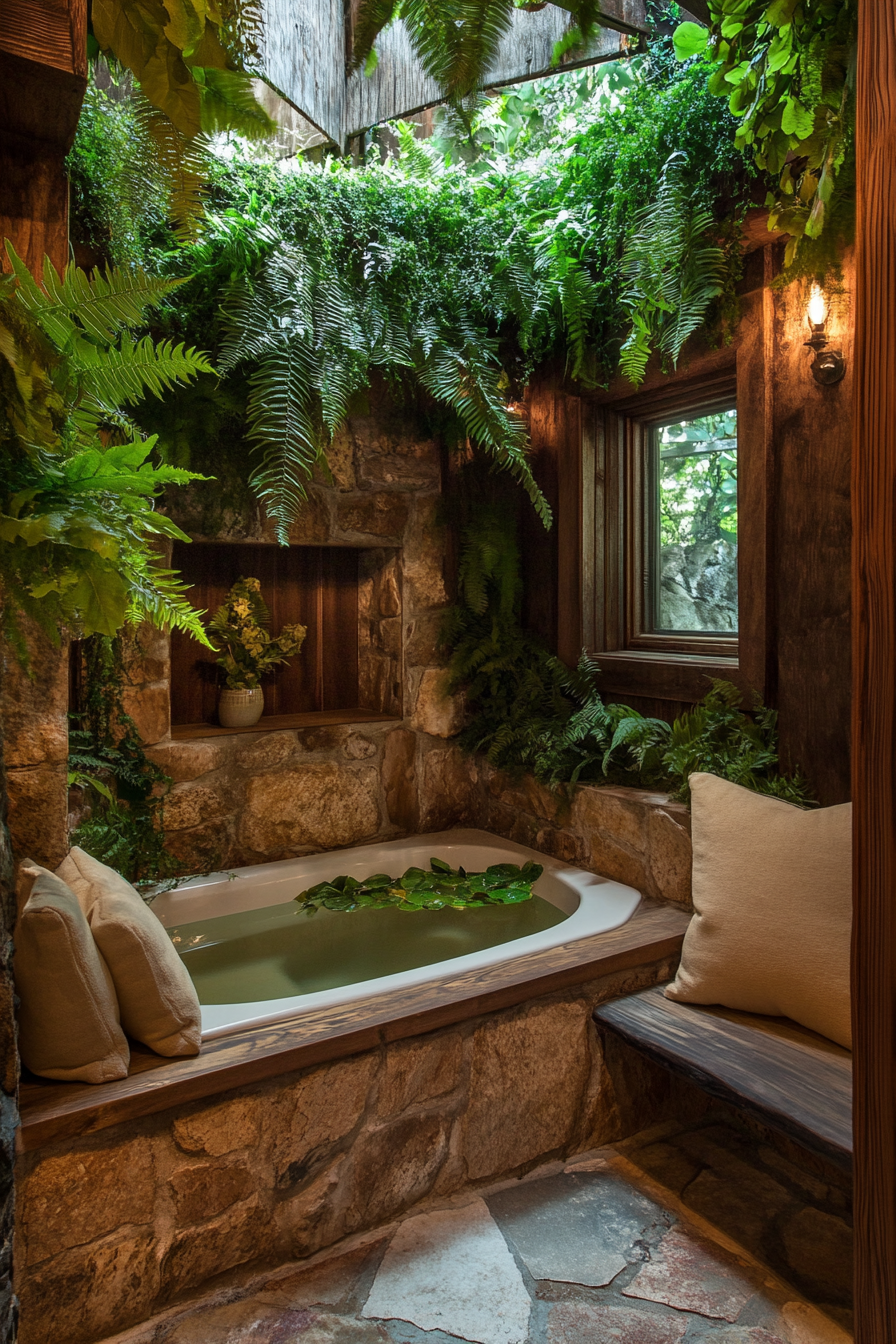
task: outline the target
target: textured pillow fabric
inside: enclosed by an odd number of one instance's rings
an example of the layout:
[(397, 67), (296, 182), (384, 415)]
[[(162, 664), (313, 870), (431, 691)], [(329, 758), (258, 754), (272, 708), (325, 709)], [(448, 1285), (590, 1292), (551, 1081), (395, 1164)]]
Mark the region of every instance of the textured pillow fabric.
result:
[(137, 892), (122, 876), (75, 846), (56, 872), (72, 889), (80, 902), (97, 945), (108, 965), (119, 1001), (122, 1024), (127, 1034), (166, 1057), (197, 1055), (201, 1041), (201, 1011), (192, 981), (164, 929)]
[(98, 1084), (127, 1076), (130, 1050), (119, 1023), (118, 1005), (110, 974), (96, 946), (76, 896), (61, 879), (27, 859), (19, 869), (19, 909), (15, 934), (14, 971), (16, 990), (20, 998), (19, 1037), (22, 1060), (31, 1071), (47, 1078)]
[(691, 775), (694, 915), (685, 936), (680, 969), (665, 995), (679, 1001), (723, 1006), (759, 1014), (787, 1017), (851, 1049), (850, 992), (851, 876), (851, 804), (806, 811), (707, 774)]

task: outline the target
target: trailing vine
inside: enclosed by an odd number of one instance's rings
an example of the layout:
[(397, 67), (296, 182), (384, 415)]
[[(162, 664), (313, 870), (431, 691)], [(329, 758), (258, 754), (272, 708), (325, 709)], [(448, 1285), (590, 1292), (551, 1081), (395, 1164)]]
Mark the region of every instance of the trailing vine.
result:
[[(548, 358), (565, 358), (570, 375), (589, 383), (605, 381), (617, 366), (627, 325), (639, 327), (639, 357), (653, 347), (674, 364), (688, 331), (731, 308), (738, 265), (735, 221), (747, 204), (749, 171), (732, 142), (733, 119), (706, 90), (706, 69), (679, 66), (662, 42), (615, 74), (557, 76), (539, 98), (507, 94), (508, 116), (518, 117), (513, 98), (532, 111), (531, 133), (486, 143), (484, 110), (468, 122), (481, 144), (471, 172), (443, 137), (427, 145), (399, 128), (406, 154), (380, 164), (378, 152), (359, 170), (332, 158), (322, 164), (296, 163), (291, 171), (237, 159), (213, 165), (210, 216), (197, 243), (187, 247), (129, 234), (137, 260), (188, 280), (167, 305), (163, 331), (175, 339), (201, 339), (226, 372), (222, 399), (243, 398), (242, 433), (222, 433), (221, 417), (191, 411), (219, 395), (206, 383), (140, 413), (171, 460), (208, 463), (225, 455), (244, 467), (253, 447), (253, 484), (284, 536), (353, 399), (379, 372), (398, 397), (446, 410), (450, 438), (469, 440), (521, 481), (545, 520), (548, 510), (531, 478), (524, 425), (513, 410), (534, 368)], [(71, 160), (87, 202), (89, 179), (104, 175), (113, 190), (126, 190), (116, 159), (104, 173), (98, 120), (88, 142), (76, 142)], [(638, 241), (658, 237), (666, 250), (662, 274), (621, 260)], [(670, 302), (688, 308), (688, 321), (677, 326), (659, 315)], [(573, 91), (575, 117), (562, 115), (568, 85)], [(120, 137), (118, 122), (108, 145), (113, 160)], [(687, 171), (676, 171), (677, 154), (687, 154)], [(671, 188), (656, 200), (661, 179)]]
[(83, 703), (72, 716), (73, 725), (69, 734), (69, 784), (88, 791), (93, 802), (71, 837), (72, 841), (140, 887), (170, 880), (178, 864), (166, 848), (162, 820), (165, 796), (172, 782), (162, 769), (147, 758), (134, 721), (123, 708), (124, 662), (122, 637), (93, 636), (81, 642)]

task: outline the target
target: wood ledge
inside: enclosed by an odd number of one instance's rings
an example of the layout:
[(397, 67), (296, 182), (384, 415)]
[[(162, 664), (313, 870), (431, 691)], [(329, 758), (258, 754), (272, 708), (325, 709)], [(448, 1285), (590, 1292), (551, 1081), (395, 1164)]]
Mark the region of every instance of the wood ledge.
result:
[(452, 1025), (622, 971), (660, 961), (678, 953), (691, 915), (681, 908), (644, 899), (632, 918), (618, 929), (479, 971), (468, 971), (440, 984), (417, 986), (354, 1003), (309, 1013), (299, 1020), (252, 1029), (206, 1042), (199, 1057), (169, 1061), (133, 1045), (130, 1074), (125, 1079), (95, 1086), (29, 1078), (23, 1080), (20, 1095), (21, 1126), (17, 1135), (17, 1152), (31, 1152), (214, 1095)]

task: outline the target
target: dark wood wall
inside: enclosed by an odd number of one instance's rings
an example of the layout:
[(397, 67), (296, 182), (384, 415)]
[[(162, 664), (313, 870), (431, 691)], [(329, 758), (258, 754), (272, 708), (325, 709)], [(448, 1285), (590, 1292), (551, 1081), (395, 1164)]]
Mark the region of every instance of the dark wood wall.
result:
[(896, 1089), (896, 859), (896, 8), (879, 0), (863, 0), (859, 7), (859, 52), (857, 82), (857, 237), (853, 516), (855, 541), (853, 565), (854, 643), (854, 845), (853, 993), (855, 1230), (856, 1243), (855, 1320), (857, 1344), (893, 1344), (896, 1339)]
[[(39, 275), (46, 254), (59, 269), (68, 262), (68, 186), (64, 170), (64, 158), (74, 137), (87, 80), (86, 34), (87, 0), (62, 0), (50, 5), (27, 0), (5, 0), (0, 11), (0, 243), (8, 237), (33, 273)], [(5, 249), (1, 249), (0, 269), (8, 269)]]
[[(528, 567), (530, 623), (570, 662), (584, 645), (600, 657), (603, 693), (645, 712), (670, 719), (706, 692), (709, 676), (726, 676), (779, 710), (781, 757), (787, 769), (801, 768), (822, 804), (838, 803), (850, 797), (850, 476), (852, 417), (852, 263), (847, 261), (843, 299), (831, 307), (831, 339), (846, 355), (847, 373), (842, 383), (824, 388), (811, 377), (805, 292), (799, 286), (771, 289), (781, 259), (777, 243), (751, 253), (741, 288), (741, 323), (732, 344), (718, 349), (693, 347), (674, 374), (652, 365), (640, 390), (617, 378), (607, 389), (583, 394), (566, 387), (561, 376), (547, 376), (530, 391), (530, 420), (536, 471), (555, 508), (555, 533), (550, 541), (532, 535)], [(713, 659), (654, 660), (601, 642), (588, 593), (602, 582), (601, 532), (619, 525), (595, 506), (604, 465), (593, 443), (595, 418), (607, 407), (632, 407), (668, 385), (715, 377), (727, 369), (736, 373), (739, 416), (740, 648), (736, 665)], [(622, 547), (623, 537), (610, 535), (606, 544)]]

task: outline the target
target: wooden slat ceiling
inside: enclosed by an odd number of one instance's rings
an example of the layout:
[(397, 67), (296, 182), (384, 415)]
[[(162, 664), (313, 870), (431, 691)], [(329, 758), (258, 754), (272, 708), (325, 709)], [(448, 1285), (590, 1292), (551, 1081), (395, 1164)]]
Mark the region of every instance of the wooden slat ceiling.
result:
[[(399, 22), (383, 33), (377, 43), (378, 67), (370, 78), (359, 72), (346, 78), (346, 17), (344, 0), (264, 0), (264, 81), (332, 142), (344, 148), (349, 138), (378, 123), (417, 112), (442, 100), (437, 84), (425, 75), (413, 53), (405, 27)], [(552, 3), (537, 12), (518, 11), (489, 74), (488, 87), (498, 87), (553, 73), (551, 59), (555, 44), (571, 27), (569, 14)], [(605, 0), (602, 8), (607, 24), (584, 52), (572, 53), (564, 69), (613, 60), (632, 46), (630, 41), (646, 32), (645, 0)]]

